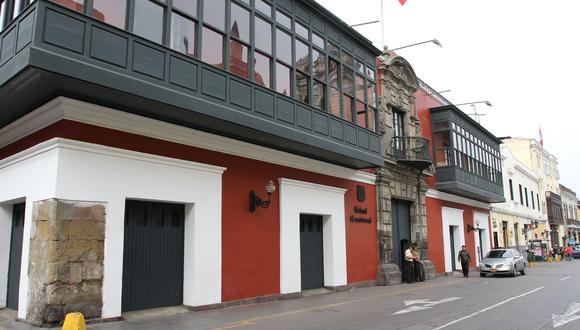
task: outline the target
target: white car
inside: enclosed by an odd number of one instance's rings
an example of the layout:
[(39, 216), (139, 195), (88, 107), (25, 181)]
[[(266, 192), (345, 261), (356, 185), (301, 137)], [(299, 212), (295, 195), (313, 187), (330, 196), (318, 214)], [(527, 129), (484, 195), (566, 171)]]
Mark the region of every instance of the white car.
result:
[(518, 272), (525, 276), (526, 269), (525, 260), (519, 252), (513, 249), (494, 249), (489, 251), (483, 260), (481, 260), (479, 269), (481, 277), (484, 277), (488, 274), (508, 274), (515, 278)]

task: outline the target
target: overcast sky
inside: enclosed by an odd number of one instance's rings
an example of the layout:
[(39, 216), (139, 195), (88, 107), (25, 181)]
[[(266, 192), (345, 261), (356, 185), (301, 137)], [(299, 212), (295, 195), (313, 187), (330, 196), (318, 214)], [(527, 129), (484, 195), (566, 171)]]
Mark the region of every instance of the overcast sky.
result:
[[(385, 44), (391, 49), (435, 38), (443, 44), (442, 48), (430, 43), (396, 51), (410, 62), (418, 76), (436, 90), (453, 90), (442, 95), (454, 103), (461, 103), (485, 100), (491, 101), (493, 108), (482, 104), (476, 105), (476, 111), (487, 115), (480, 117), (481, 124), (497, 136), (525, 137), (539, 139), (539, 125), (542, 130), (545, 148), (559, 159), (560, 183), (580, 194), (580, 105), (580, 84), (580, 0), (408, 0), (402, 7), (398, 0), (384, 0)], [(380, 0), (316, 0), (350, 25), (380, 19)], [(355, 28), (381, 49), (380, 24), (373, 24)], [(465, 112), (472, 112), (471, 106), (461, 106)]]

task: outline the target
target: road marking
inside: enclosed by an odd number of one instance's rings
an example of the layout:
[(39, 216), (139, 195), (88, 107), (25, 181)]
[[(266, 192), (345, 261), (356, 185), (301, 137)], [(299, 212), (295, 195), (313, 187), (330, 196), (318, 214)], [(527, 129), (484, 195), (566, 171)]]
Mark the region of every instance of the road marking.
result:
[(433, 330), (439, 330), (454, 324), (470, 318), (495, 308), (511, 301), (525, 296), (540, 290), (544, 288), (543, 286), (540, 287), (535, 289), (519, 295), (505, 300), (496, 304), (493, 305), (485, 308), (481, 310), (460, 318), (456, 320), (450, 322), (436, 328)]
[(568, 277), (561, 278), (560, 281), (564, 281), (573, 278), (570, 276), (566, 276)]
[(449, 298), (445, 298), (438, 301), (431, 301), (428, 299), (415, 300), (405, 301), (405, 306), (416, 304), (425, 304), (422, 306), (412, 306), (394, 313), (391, 315), (397, 315), (422, 310), (429, 309), (436, 305), (457, 300), (462, 299), (462, 297), (451, 297)]
[(571, 303), (565, 313), (561, 314), (552, 314), (553, 327), (556, 328), (558, 327), (566, 324), (580, 318), (580, 315), (576, 315), (580, 310), (580, 303)]

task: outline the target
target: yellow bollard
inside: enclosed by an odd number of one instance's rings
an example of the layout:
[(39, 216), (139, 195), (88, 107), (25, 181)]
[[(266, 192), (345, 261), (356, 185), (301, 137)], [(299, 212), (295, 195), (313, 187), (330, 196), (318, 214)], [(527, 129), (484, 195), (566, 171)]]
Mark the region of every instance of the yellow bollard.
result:
[(83, 314), (78, 312), (76, 313), (70, 313), (66, 315), (62, 330), (86, 330), (86, 326)]

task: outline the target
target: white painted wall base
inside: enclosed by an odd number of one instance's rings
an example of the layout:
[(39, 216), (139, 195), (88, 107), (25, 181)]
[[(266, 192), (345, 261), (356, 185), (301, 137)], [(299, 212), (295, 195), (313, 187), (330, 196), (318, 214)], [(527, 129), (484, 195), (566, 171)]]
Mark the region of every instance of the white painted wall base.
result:
[[(457, 262), (457, 255), (461, 249), (461, 246), (465, 244), (463, 217), (464, 210), (446, 207), (442, 207), (443, 246), (444, 250), (445, 268), (445, 272), (452, 272), (452, 260), (456, 260), (456, 268), (460, 269), (462, 267)], [(449, 230), (449, 226), (454, 226), (458, 227), (454, 231), (454, 243), (455, 255), (452, 255), (450, 237)]]
[(324, 270), (324, 286), (338, 286), (347, 284), (346, 255), (345, 210), (345, 189), (338, 188), (282, 178), (278, 182), (280, 182), (280, 290), (282, 294), (301, 292), (300, 238), (300, 214), (314, 214), (323, 216), (323, 248)]
[[(479, 222), (480, 234), (476, 231), (473, 232), (475, 245), (476, 254), (477, 254), (479, 250), (480, 245), (482, 246), (481, 259), (483, 259), (487, 253), (491, 248), (490, 239), (489, 237), (490, 233), (489, 222), (489, 218), (488, 214), (479, 212), (473, 212), (474, 225)], [(479, 258), (476, 256), (476, 266), (479, 266)], [(479, 237), (481, 237), (481, 242), (479, 241)]]
[(5, 204), (0, 204), (0, 308), (5, 308), (6, 304), (8, 279), (9, 263), (11, 237), (12, 219), (12, 211), (13, 205), (7, 203)]

